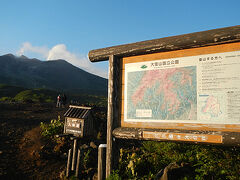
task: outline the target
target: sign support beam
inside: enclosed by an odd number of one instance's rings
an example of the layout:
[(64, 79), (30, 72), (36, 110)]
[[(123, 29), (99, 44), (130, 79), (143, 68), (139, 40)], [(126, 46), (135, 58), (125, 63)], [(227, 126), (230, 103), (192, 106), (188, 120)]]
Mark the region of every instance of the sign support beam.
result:
[(110, 56), (109, 57), (109, 73), (108, 78), (109, 76), (108, 83), (108, 103), (107, 124), (107, 140), (106, 161), (106, 178), (109, 177), (114, 166), (114, 164), (116, 164), (118, 160), (118, 154), (117, 156), (118, 151), (114, 151), (115, 147), (116, 149), (116, 144), (113, 140), (114, 136), (113, 138), (112, 131), (117, 127), (119, 120), (119, 100), (120, 80), (120, 68), (119, 70), (120, 64), (120, 60), (116, 56), (112, 55)]

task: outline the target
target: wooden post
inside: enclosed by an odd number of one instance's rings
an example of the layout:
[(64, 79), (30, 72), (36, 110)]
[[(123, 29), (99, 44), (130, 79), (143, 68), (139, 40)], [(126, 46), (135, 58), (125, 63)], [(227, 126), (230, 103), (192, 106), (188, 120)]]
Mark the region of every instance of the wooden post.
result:
[(69, 149), (68, 155), (67, 166), (66, 172), (66, 176), (69, 177), (70, 171), (71, 157), (72, 153), (72, 149)]
[(72, 169), (71, 167), (72, 171), (74, 171), (75, 167), (76, 158), (76, 154), (77, 142), (77, 138), (74, 139), (73, 151), (72, 164)]
[(112, 55), (110, 56), (109, 57), (109, 69), (108, 90), (108, 103), (107, 124), (107, 139), (106, 160), (106, 178), (108, 178), (111, 173), (112, 169), (113, 169), (114, 163), (116, 164), (118, 160), (117, 156), (112, 154), (114, 154), (118, 152), (114, 152), (115, 146), (114, 142), (113, 141), (113, 137), (112, 132), (119, 122), (119, 101), (120, 81), (120, 59), (113, 55)]
[(105, 144), (100, 144), (99, 148), (98, 149), (98, 180), (103, 180), (105, 179), (106, 171), (106, 149), (107, 145)]
[(80, 149), (78, 149), (78, 153), (77, 160), (76, 169), (75, 176), (78, 177), (79, 173), (79, 169), (80, 161), (81, 153)]

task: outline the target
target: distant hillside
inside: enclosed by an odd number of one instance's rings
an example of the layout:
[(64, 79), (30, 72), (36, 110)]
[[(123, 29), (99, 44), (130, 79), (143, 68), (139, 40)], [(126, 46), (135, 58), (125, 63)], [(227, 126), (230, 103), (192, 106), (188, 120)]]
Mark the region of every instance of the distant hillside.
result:
[(16, 95), (20, 92), (26, 90), (26, 88), (21, 87), (13, 86), (2, 84), (0, 84), (0, 98), (3, 97), (15, 97), (15, 95)]
[[(0, 103), (3, 102), (35, 102), (52, 103), (56, 102), (59, 92), (54, 91), (52, 90), (37, 88), (38, 89), (33, 89), (20, 87), (8, 85), (0, 84)], [(106, 107), (107, 103), (107, 97), (105, 96), (94, 95), (86, 94), (79, 93), (79, 94), (66, 93), (67, 99), (67, 104), (73, 104), (82, 105), (84, 104), (90, 106), (96, 105), (102, 107)]]
[(7, 84), (15, 86), (19, 86), (29, 88), (45, 88), (55, 90), (60, 92), (65, 91), (75, 93), (100, 94), (103, 95), (107, 95), (107, 79), (91, 74), (83, 70), (72, 65), (64, 60), (41, 61), (37, 59), (29, 59), (25, 56), (17, 57), (11, 54), (0, 56), (0, 84)]

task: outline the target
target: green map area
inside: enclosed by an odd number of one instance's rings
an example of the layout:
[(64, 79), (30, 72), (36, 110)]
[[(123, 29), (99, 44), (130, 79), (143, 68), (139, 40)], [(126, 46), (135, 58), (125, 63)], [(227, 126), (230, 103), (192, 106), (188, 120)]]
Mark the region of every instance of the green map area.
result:
[(145, 120), (149, 119), (154, 120), (197, 120), (197, 93), (196, 70), (196, 66), (190, 66), (186, 67), (151, 70), (141, 71), (127, 72), (127, 84), (126, 88), (127, 94), (127, 103), (125, 107), (126, 115), (127, 120), (138, 120), (136, 119)]

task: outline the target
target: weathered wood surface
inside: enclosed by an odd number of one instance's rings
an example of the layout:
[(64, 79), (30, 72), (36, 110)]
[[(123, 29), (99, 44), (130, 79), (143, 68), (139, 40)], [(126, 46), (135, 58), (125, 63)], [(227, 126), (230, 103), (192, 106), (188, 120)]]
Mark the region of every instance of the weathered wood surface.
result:
[(103, 180), (105, 179), (106, 169), (106, 144), (101, 144), (98, 149), (98, 180)]
[(240, 25), (236, 26), (217, 29), (187, 34), (182, 35), (163, 38), (144, 41), (128, 44), (98, 49), (90, 51), (88, 55), (90, 60), (93, 62), (101, 61), (105, 61), (109, 59), (109, 56), (113, 55), (120, 57), (125, 57), (138, 55), (149, 54), (158, 52), (162, 52), (178, 50), (215, 45), (233, 42), (240, 42)]
[(73, 147), (73, 153), (72, 162), (72, 166), (71, 170), (74, 171), (75, 169), (76, 158), (77, 148), (77, 140), (75, 137)]
[(109, 59), (109, 70), (108, 91), (108, 104), (107, 125), (107, 135), (106, 164), (106, 176), (107, 178), (110, 174), (114, 165), (117, 161), (114, 161), (115, 158), (117, 158), (115, 154), (117, 152), (113, 149), (115, 149), (115, 145), (113, 139), (112, 132), (114, 128), (116, 128), (120, 121), (119, 118), (119, 105), (120, 101), (119, 98), (120, 82), (119, 77), (120, 79), (120, 68), (119, 70), (120, 64), (120, 60), (114, 56), (110, 56)]
[[(118, 127), (120, 128), (115, 128), (113, 131), (113, 135), (115, 138), (126, 139), (148, 140), (167, 141), (177, 141), (176, 139), (172, 139), (172, 140), (168, 138), (164, 139), (165, 138), (161, 139), (149, 137), (144, 137), (144, 132), (149, 132), (153, 134), (164, 133), (169, 134), (167, 135), (174, 134), (186, 134), (184, 135), (195, 134), (196, 136), (200, 135), (211, 136), (222, 136), (222, 142), (217, 142), (216, 140), (216, 143), (210, 142), (206, 139), (206, 141), (194, 141), (194, 139), (190, 140), (185, 140), (185, 142), (200, 143), (212, 144), (231, 145), (240, 146), (240, 134), (235, 132), (230, 132), (210, 131), (194, 131), (184, 130), (164, 129), (160, 129), (162, 130), (157, 129), (153, 129), (135, 128), (124, 128)], [(183, 140), (178, 140), (181, 141)]]
[(71, 160), (72, 158), (71, 159), (72, 155), (72, 149), (69, 149), (68, 153), (67, 166), (66, 173), (66, 177), (69, 177), (70, 173)]
[(80, 163), (81, 155), (81, 151), (82, 150), (78, 149), (77, 161), (75, 175), (77, 177), (79, 177), (79, 173)]

